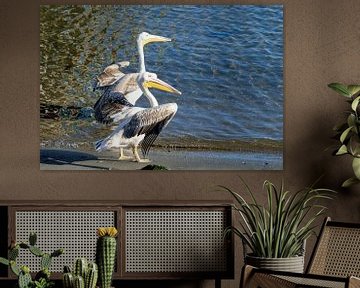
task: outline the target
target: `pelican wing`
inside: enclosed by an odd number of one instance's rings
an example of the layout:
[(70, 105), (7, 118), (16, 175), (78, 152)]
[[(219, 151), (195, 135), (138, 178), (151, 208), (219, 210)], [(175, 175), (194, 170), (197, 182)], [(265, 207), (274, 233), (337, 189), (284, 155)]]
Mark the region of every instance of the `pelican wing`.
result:
[(137, 81), (138, 73), (128, 73), (130, 74), (126, 74), (126, 79), (123, 79), (125, 80), (120, 82), (124, 82), (124, 87), (121, 89), (124, 89), (124, 93), (126, 94), (134, 91), (138, 89), (139, 89), (139, 87)]
[(169, 103), (140, 111), (133, 116), (131, 120), (124, 128), (124, 135), (126, 138), (130, 138), (144, 134), (146, 134), (141, 144), (141, 149), (144, 156), (147, 155), (152, 145), (162, 130), (171, 120), (174, 116), (177, 110), (177, 105), (174, 103)]
[(118, 92), (113, 92), (105, 91), (101, 97), (98, 100), (94, 106), (95, 113), (95, 117), (98, 122), (106, 124), (113, 122), (113, 116), (121, 112), (125, 109), (133, 106), (125, 97), (122, 93)]
[(93, 89), (93, 90), (98, 89), (105, 89), (105, 88), (114, 84), (125, 75), (120, 69), (128, 66), (130, 62), (125, 61), (117, 63), (107, 66), (103, 71), (97, 78), (94, 84)]

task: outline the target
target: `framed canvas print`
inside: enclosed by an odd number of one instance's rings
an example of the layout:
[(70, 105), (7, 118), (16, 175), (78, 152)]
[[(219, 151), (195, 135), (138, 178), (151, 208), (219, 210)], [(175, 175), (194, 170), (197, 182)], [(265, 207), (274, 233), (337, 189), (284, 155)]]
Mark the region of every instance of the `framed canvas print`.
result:
[(108, 170), (138, 170), (142, 169), (179, 170), (282, 170), (283, 163), (283, 5), (120, 5), (110, 6), (76, 5), (41, 5), (40, 10), (40, 169), (47, 170), (101, 169)]

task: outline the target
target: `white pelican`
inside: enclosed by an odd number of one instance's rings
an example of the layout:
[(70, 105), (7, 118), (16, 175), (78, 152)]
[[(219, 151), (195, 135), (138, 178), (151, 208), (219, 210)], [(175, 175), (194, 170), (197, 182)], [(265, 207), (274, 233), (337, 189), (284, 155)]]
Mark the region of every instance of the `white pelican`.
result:
[(129, 66), (130, 62), (128, 61), (123, 61), (121, 62), (115, 63), (108, 66), (107, 66), (99, 76), (97, 76), (97, 79), (93, 87), (93, 92), (97, 89), (106, 89), (113, 85), (114, 84), (121, 78), (125, 75), (121, 70), (121, 68), (124, 68)]
[(120, 155), (119, 160), (130, 159), (124, 156), (123, 152), (123, 148), (131, 148), (136, 162), (149, 162), (149, 159), (141, 159), (137, 151), (138, 146), (141, 145), (141, 149), (145, 158), (153, 143), (162, 130), (172, 119), (177, 111), (177, 103), (170, 103), (159, 105), (157, 100), (149, 90), (149, 88), (155, 88), (180, 95), (182, 93), (173, 87), (157, 78), (156, 74), (147, 72), (139, 73), (138, 83), (142, 91), (149, 101), (152, 108), (133, 107), (133, 106), (128, 107), (127, 116), (113, 132), (112, 134), (96, 143), (96, 150), (101, 151), (113, 148), (120, 148)]
[[(120, 69), (129, 65), (129, 62), (125, 61), (113, 64), (105, 68), (102, 74), (97, 77), (97, 81), (94, 86), (94, 89), (101, 89), (106, 90), (94, 107), (96, 120), (102, 123), (107, 123), (109, 119), (104, 115), (105, 113), (101, 110), (103, 106), (101, 103), (105, 103), (107, 101), (114, 102), (108, 94), (111, 92), (119, 92), (123, 94), (128, 102), (130, 102), (133, 106), (143, 93), (137, 83), (137, 79), (140, 73), (146, 72), (144, 54), (144, 46), (149, 43), (156, 42), (168, 42), (172, 40), (169, 38), (150, 34), (146, 32), (139, 33), (137, 40), (137, 45), (139, 56), (139, 73), (137, 73), (124, 74)], [(107, 100), (100, 100), (103, 96)]]

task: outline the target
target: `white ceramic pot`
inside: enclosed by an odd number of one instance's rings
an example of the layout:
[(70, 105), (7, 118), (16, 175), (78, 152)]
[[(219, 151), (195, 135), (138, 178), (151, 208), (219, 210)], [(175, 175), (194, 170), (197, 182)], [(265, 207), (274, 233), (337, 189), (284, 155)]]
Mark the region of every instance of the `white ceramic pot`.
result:
[(304, 272), (304, 256), (298, 256), (286, 258), (271, 258), (255, 257), (250, 255), (246, 255), (245, 259), (245, 263), (252, 266), (264, 269), (266, 269), (278, 271), (282, 271), (302, 273)]

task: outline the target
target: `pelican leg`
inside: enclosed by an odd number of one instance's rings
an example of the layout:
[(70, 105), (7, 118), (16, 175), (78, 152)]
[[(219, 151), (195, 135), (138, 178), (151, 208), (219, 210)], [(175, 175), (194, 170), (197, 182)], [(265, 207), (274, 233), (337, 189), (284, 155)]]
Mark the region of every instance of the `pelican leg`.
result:
[(120, 155), (118, 159), (119, 160), (130, 160), (134, 158), (130, 156), (125, 156), (124, 153), (123, 148), (120, 148)]
[(151, 161), (150, 159), (141, 159), (137, 151), (137, 147), (135, 146), (136, 147), (132, 147), (132, 150), (135, 157), (135, 160), (133, 161), (136, 161), (140, 163), (147, 163)]

